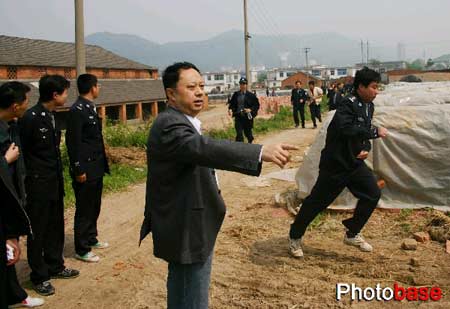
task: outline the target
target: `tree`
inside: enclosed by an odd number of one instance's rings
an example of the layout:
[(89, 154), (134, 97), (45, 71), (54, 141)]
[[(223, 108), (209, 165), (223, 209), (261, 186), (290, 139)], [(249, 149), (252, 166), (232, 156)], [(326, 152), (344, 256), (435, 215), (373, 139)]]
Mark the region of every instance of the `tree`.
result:
[(259, 72), (257, 79), (258, 83), (262, 83), (265, 82), (266, 78), (267, 80), (267, 73), (265, 72), (261, 72), (260, 74)]
[(433, 59), (429, 58), (431, 59), (428, 59), (426, 66), (429, 67), (433, 66), (434, 64), (434, 63)]
[(416, 70), (423, 70), (424, 68), (424, 64), (425, 64), (423, 60), (421, 59), (417, 59), (412, 62), (407, 64), (407, 68), (409, 69)]

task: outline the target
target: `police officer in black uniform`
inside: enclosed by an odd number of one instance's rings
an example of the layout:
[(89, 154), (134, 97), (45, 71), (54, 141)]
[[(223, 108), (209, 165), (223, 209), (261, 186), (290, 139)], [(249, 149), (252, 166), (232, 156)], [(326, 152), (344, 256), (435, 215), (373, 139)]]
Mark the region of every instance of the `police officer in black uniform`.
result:
[[(0, 195), (1, 199), (0, 214), (0, 309), (7, 308), (8, 305), (32, 307), (41, 305), (45, 302), (39, 298), (30, 297), (20, 285), (17, 276), (15, 266), (21, 255), (18, 237), (27, 235), (33, 237), (30, 221), (25, 209), (26, 200), (25, 185), (26, 170), (21, 151), (21, 145), (19, 129), (16, 119), (22, 117), (28, 106), (28, 95), (30, 88), (25, 84), (15, 81), (10, 81), (0, 86)], [(10, 248), (7, 258), (5, 241)]]
[(63, 253), (65, 236), (64, 229), (64, 183), (60, 149), (61, 131), (54, 115), (56, 108), (64, 105), (67, 99), (70, 82), (60, 75), (44, 75), (39, 82), (39, 88), (40, 98), (36, 105), (29, 109), (19, 123), (21, 130), (22, 151), (27, 169), (26, 187), (27, 193), (27, 212), (30, 218), (35, 237), (28, 239), (27, 246), (28, 263), (31, 269), (30, 279), (36, 292), (45, 296), (54, 294), (55, 290), (49, 279), (54, 278), (75, 278), (80, 274), (77, 270), (66, 268), (64, 264)]
[(305, 128), (305, 104), (308, 98), (307, 92), (300, 86), (302, 86), (302, 82), (298, 79), (295, 83), (295, 87), (292, 91), (291, 96), (291, 103), (293, 107), (293, 115), (296, 129), (299, 125), (299, 119), (298, 114), (300, 113), (301, 122), (302, 124), (302, 128)]
[(370, 217), (378, 203), (381, 193), (374, 176), (364, 162), (371, 148), (370, 139), (388, 136), (385, 128), (373, 126), (371, 122), (374, 111), (373, 99), (375, 99), (380, 78), (380, 74), (366, 67), (356, 73), (354, 84), (355, 93), (345, 98), (338, 108), (328, 128), (325, 147), (322, 151), (319, 168), (319, 176), (310, 194), (304, 201), (290, 230), (289, 251), (295, 257), (302, 257), (303, 253), (301, 245), (301, 239), (309, 225), (319, 213), (328, 207), (342, 191), (346, 187), (359, 199), (352, 218), (347, 219), (342, 222), (347, 229), (344, 239), (344, 243), (358, 247), (363, 251), (372, 251), (372, 247), (359, 233)]
[(94, 100), (98, 97), (100, 89), (96, 76), (89, 74), (81, 74), (77, 80), (78, 91), (80, 95), (78, 99), (72, 106), (69, 112), (66, 135), (66, 141), (70, 163), (70, 172), (73, 179), (73, 187), (76, 199), (76, 207), (74, 229), (76, 258), (88, 262), (99, 262), (99, 257), (91, 251), (91, 248), (100, 249), (108, 247), (108, 243), (98, 241), (97, 220), (100, 213), (103, 184), (103, 176), (110, 171), (106, 156), (102, 133), (102, 124), (95, 107)]
[(229, 109), (232, 111), (232, 115), (235, 119), (236, 141), (240, 142), (244, 142), (243, 132), (248, 140), (248, 143), (252, 143), (254, 138), (252, 133), (253, 125), (253, 120), (257, 115), (259, 108), (259, 101), (256, 95), (249, 91), (247, 91), (247, 84), (248, 82), (246, 78), (242, 77), (239, 82), (240, 86), (240, 90), (235, 92), (232, 97), (230, 101)]

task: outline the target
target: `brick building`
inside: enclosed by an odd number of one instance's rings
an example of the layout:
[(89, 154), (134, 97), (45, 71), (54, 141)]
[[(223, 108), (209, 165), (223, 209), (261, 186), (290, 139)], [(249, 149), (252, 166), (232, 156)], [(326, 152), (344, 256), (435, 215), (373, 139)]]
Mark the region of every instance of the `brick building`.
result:
[[(165, 107), (166, 96), (161, 80), (158, 80), (158, 69), (124, 58), (98, 46), (86, 45), (86, 71), (97, 76), (101, 85), (100, 97), (96, 101), (100, 115), (112, 120), (119, 120), (124, 123), (130, 120), (143, 121), (149, 114), (157, 115), (159, 107)], [(45, 74), (59, 74), (72, 81), (67, 105), (58, 109), (58, 118), (65, 118), (65, 114), (76, 99), (76, 84), (75, 43), (70, 43), (38, 40), (0, 35), (0, 84), (9, 80), (18, 80), (29, 84), (31, 88), (30, 104), (35, 104), (38, 99), (38, 79)]]
[(302, 85), (305, 89), (308, 85), (308, 82), (312, 80), (314, 81), (317, 87), (321, 87), (323, 83), (323, 80), (306, 73), (302, 72), (299, 72), (295, 74), (282, 81), (281, 86), (282, 89), (293, 89), (295, 86), (295, 82), (298, 80), (302, 81)]

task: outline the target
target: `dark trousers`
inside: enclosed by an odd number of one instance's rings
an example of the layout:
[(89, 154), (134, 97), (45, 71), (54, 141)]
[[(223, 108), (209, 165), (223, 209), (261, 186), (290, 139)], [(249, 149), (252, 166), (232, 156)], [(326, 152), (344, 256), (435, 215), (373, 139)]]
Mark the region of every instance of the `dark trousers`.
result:
[(320, 109), (320, 105), (316, 105), (315, 103), (311, 103), (309, 106), (310, 109), (311, 119), (313, 123), (314, 127), (317, 127), (316, 118), (320, 121), (318, 122), (322, 122)]
[(169, 263), (168, 268), (167, 291), (167, 309), (208, 309), (208, 304), (210, 279), (212, 263), (212, 252), (210, 256), (204, 263), (185, 264), (173, 263)]
[(347, 186), (350, 191), (358, 200), (357, 204), (352, 217), (343, 221), (344, 226), (351, 232), (355, 234), (359, 233), (370, 217), (377, 205), (381, 195), (381, 191), (378, 187), (374, 175), (364, 163), (352, 172), (338, 175), (328, 173), (322, 170), (320, 172), (317, 180), (310, 194), (304, 201), (290, 229), (290, 238), (295, 239), (301, 238), (304, 234), (308, 226), (318, 214), (327, 208)]
[(236, 140), (238, 142), (243, 142), (244, 138), (243, 134), (244, 134), (248, 141), (248, 143), (252, 143), (252, 142), (254, 138), (252, 132), (253, 123), (251, 120), (239, 118), (239, 116), (238, 115), (235, 119)]
[(28, 262), (31, 269), (30, 278), (33, 284), (38, 284), (50, 279), (50, 276), (58, 273), (65, 269), (63, 256), (64, 242), (64, 210), (63, 197), (61, 196), (59, 200), (38, 200), (28, 199), (27, 212), (30, 219), (33, 232), (33, 237), (29, 237), (27, 241), (27, 248)]
[(97, 238), (98, 234), (97, 229), (97, 220), (99, 216), (101, 207), (101, 200), (103, 185), (103, 177), (97, 179), (89, 180), (84, 183), (80, 183), (73, 181), (72, 185), (75, 193), (76, 203), (76, 207), (74, 225), (74, 234), (75, 250), (78, 255), (83, 255), (91, 251), (91, 246), (96, 244), (98, 242)]
[(7, 301), (8, 305), (19, 303), (26, 299), (29, 296), (21, 286), (18, 281), (16, 270), (14, 265), (10, 265), (12, 266), (7, 266), (7, 288), (6, 286)]
[(299, 125), (299, 119), (298, 114), (300, 114), (301, 122), (303, 129), (305, 126), (305, 109), (304, 111), (305, 104), (303, 103), (299, 104), (293, 104), (293, 115), (295, 126), (298, 127)]

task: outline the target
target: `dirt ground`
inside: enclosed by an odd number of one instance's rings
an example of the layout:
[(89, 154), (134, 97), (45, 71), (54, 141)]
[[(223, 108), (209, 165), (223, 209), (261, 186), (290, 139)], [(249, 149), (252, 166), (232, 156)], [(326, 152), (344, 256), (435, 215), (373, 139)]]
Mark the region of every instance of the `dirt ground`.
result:
[[(219, 176), (223, 195), (228, 208), (226, 218), (217, 242), (214, 254), (210, 299), (210, 308), (440, 308), (450, 308), (450, 254), (446, 253), (443, 245), (434, 241), (419, 245), (417, 251), (405, 251), (399, 248), (403, 239), (411, 236), (411, 232), (419, 231), (426, 222), (429, 212), (423, 211), (400, 213), (376, 211), (363, 232), (366, 237), (374, 246), (374, 253), (364, 253), (342, 244), (343, 228), (339, 222), (350, 214), (332, 212), (326, 213), (320, 224), (305, 235), (305, 258), (301, 260), (290, 258), (287, 249), (287, 236), (292, 217), (283, 209), (275, 206), (274, 197), (276, 193), (295, 188), (294, 183), (271, 179), (268, 187), (249, 187), (245, 184), (252, 178), (240, 174), (220, 171)], [(99, 223), (100, 239), (108, 241), (112, 247), (97, 251), (101, 258), (101, 262), (94, 264), (81, 263), (73, 258), (73, 210), (67, 211), (65, 256), (67, 266), (79, 269), (81, 273), (79, 278), (71, 280), (52, 280), (57, 294), (46, 298), (45, 308), (165, 308), (165, 290), (167, 264), (153, 257), (151, 236), (138, 248), (138, 234), (143, 217), (145, 184), (130, 187), (127, 191), (105, 196)], [(445, 294), (442, 300), (434, 303), (430, 302), (350, 302), (348, 297), (339, 303), (335, 298), (335, 286), (339, 283), (354, 283), (361, 287), (375, 287), (378, 282), (383, 287), (393, 287), (394, 281), (405, 287), (413, 285), (439, 286)], [(313, 142), (317, 130), (308, 129), (312, 125), (307, 123), (307, 129), (291, 129), (257, 138), (256, 142), (268, 143), (286, 142), (298, 145), (301, 149), (292, 154), (294, 159), (286, 168), (299, 167), (305, 148)], [(26, 261), (22, 260), (19, 265), (21, 278), (27, 282), (27, 271)], [(263, 164), (263, 175), (280, 169), (272, 164)], [(222, 123), (212, 116), (202, 118), (204, 122)], [(222, 115), (219, 107), (206, 112)], [(31, 295), (35, 295), (28, 282), (24, 283)], [(416, 261), (415, 266), (409, 265), (412, 258)]]

